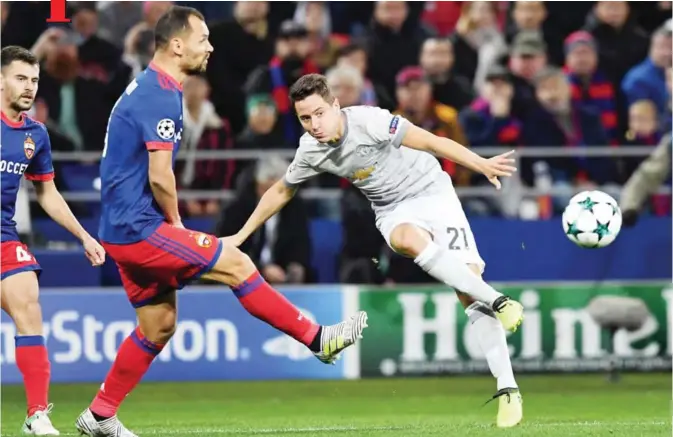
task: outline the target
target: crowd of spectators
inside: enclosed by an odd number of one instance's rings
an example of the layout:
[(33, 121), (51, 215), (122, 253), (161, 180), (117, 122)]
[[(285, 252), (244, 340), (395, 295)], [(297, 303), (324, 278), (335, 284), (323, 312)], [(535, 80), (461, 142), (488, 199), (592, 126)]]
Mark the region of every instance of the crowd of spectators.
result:
[[(475, 149), (487, 146), (528, 147), (610, 147), (656, 145), (671, 129), (671, 2), (541, 2), (537, 1), (373, 2), (240, 2), (175, 2), (199, 9), (207, 17), (214, 49), (205, 76), (189, 78), (184, 85), (184, 134), (181, 148), (188, 154), (177, 168), (179, 188), (201, 190), (235, 189), (237, 212), (251, 209), (268, 178), (277, 176), (284, 163), (272, 160), (261, 162), (198, 159), (193, 152), (202, 150), (295, 148), (302, 130), (288, 102), (288, 89), (303, 73), (324, 72), (342, 106), (377, 105), (403, 115), (419, 126)], [(68, 2), (69, 25), (47, 26), (48, 2), (2, 2), (2, 46), (16, 44), (31, 48), (43, 63), (40, 87), (32, 115), (48, 127), (55, 151), (101, 151), (109, 112), (130, 79), (148, 65), (154, 49), (152, 29), (159, 16), (174, 2)], [(625, 183), (642, 159), (611, 157), (598, 159), (558, 158), (541, 160), (529, 157), (520, 162), (522, 182), (530, 187), (551, 180), (554, 185), (589, 187)], [(346, 242), (344, 256), (359, 259), (380, 257), (381, 242), (362, 242), (363, 229), (373, 228), (373, 219), (363, 198), (340, 180), (325, 175), (313, 183), (325, 187), (343, 187), (342, 212)], [(286, 264), (273, 277), (306, 279), (310, 274), (294, 265), (306, 265), (307, 252), (274, 236), (286, 234), (308, 209), (298, 204), (275, 223), (266, 238), (295, 251), (290, 258), (279, 248), (273, 256)], [(76, 184), (96, 178), (96, 162), (62, 163), (70, 174), (90, 174), (90, 178), (62, 178), (57, 182), (66, 190), (82, 189)], [(183, 202), (185, 216), (214, 216), (233, 209), (212, 200)], [(459, 187), (479, 185), (484, 182), (450, 162), (440, 163)], [(465, 202), (471, 213), (502, 214), (504, 209), (487, 198)], [(218, 225), (226, 233), (234, 230), (244, 218), (224, 213)], [(270, 256), (263, 237), (249, 243), (258, 260)], [(670, 214), (670, 202), (658, 202), (653, 214)], [(538, 207), (537, 216), (554, 213)]]

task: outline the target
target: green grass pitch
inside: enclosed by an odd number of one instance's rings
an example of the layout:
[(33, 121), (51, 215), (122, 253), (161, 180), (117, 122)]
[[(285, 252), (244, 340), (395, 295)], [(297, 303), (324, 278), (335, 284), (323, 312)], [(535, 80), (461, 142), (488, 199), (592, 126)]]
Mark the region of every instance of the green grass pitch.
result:
[[(144, 383), (127, 399), (120, 412), (120, 417), (128, 427), (141, 436), (253, 436), (260, 435), (289, 437), (324, 436), (350, 437), (381, 436), (405, 437), (422, 436), (449, 436), (464, 437), (501, 436), (606, 437), (671, 436), (671, 374), (634, 374), (624, 376), (620, 383), (608, 383), (603, 375), (563, 376), (523, 376), (518, 379), (524, 398), (524, 422), (516, 428), (501, 431), (493, 426), (498, 403), (483, 404), (494, 391), (494, 379), (486, 377), (456, 377), (320, 382), (316, 381), (184, 383)], [(98, 384), (53, 385), (50, 399), (56, 404), (51, 418), (64, 436), (75, 436), (74, 420), (95, 393)], [(24, 398), (21, 386), (2, 386), (2, 436), (16, 436), (24, 417)]]

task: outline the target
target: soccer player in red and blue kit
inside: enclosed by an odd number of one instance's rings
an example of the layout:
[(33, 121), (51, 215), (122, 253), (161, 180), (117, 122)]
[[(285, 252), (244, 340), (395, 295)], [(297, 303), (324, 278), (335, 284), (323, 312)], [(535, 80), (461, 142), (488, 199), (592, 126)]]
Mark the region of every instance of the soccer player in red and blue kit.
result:
[(14, 220), (16, 201), (22, 176), (33, 182), (37, 193), (39, 203), (48, 215), (82, 241), (86, 255), (94, 266), (102, 265), (105, 258), (105, 251), (81, 226), (55, 187), (49, 137), (44, 125), (27, 117), (23, 113), (31, 108), (37, 91), (39, 78), (39, 64), (37, 58), (29, 51), (19, 46), (7, 46), (1, 52), (2, 96), (0, 166), (2, 199), (1, 206), (1, 261), (0, 300), (2, 308), (13, 320), (16, 326), (15, 348), (16, 363), (23, 376), (27, 400), (27, 416), (21, 432), (26, 435), (53, 436), (60, 433), (54, 428), (48, 416), (52, 406), (48, 402), (50, 374), (50, 365), (43, 335), (42, 316), (38, 298), (39, 294), (38, 277), (41, 267), (25, 245), (20, 241)]
[(129, 85), (112, 110), (101, 163), (102, 213), (99, 236), (108, 254), (117, 263), (126, 293), (137, 314), (138, 326), (121, 345), (113, 365), (93, 402), (78, 418), (76, 426), (81, 433), (94, 437), (135, 437), (119, 421), (116, 414), (121, 403), (139, 382), (154, 360), (175, 332), (177, 313), (176, 291), (190, 281), (200, 277), (229, 285), (242, 305), (249, 313), (306, 345), (323, 362), (332, 363), (345, 348), (356, 342), (366, 325), (366, 313), (362, 312), (337, 325), (320, 326), (305, 317), (284, 297), (265, 282), (249, 258), (234, 246), (213, 236), (184, 228), (179, 214), (173, 165), (182, 134), (182, 82), (187, 75), (204, 73), (212, 47), (208, 40), (209, 32), (202, 15), (195, 9), (175, 6), (162, 16), (155, 26), (155, 54), (151, 65)]

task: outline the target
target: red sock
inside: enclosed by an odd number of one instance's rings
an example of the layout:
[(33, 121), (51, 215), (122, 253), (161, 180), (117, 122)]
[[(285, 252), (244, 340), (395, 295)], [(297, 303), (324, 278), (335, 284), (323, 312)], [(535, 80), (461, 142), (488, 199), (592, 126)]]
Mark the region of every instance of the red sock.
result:
[(115, 360), (101, 388), (89, 407), (92, 412), (103, 417), (111, 417), (115, 415), (121, 403), (124, 399), (140, 381), (149, 368), (154, 359), (163, 349), (164, 345), (151, 342), (145, 339), (138, 326), (131, 335), (125, 339), (119, 349)]
[(283, 332), (300, 342), (308, 346), (312, 341), (319, 330), (320, 326), (303, 316), (299, 310), (281, 294), (270, 286), (263, 278), (259, 272), (255, 272), (251, 277), (236, 287), (231, 287), (241, 304), (250, 314)]
[(23, 376), (27, 402), (27, 415), (32, 416), (36, 411), (46, 409), (48, 404), (48, 396), (50, 376), (50, 364), (43, 337), (38, 335), (33, 336), (15, 336), (16, 362), (18, 367)]

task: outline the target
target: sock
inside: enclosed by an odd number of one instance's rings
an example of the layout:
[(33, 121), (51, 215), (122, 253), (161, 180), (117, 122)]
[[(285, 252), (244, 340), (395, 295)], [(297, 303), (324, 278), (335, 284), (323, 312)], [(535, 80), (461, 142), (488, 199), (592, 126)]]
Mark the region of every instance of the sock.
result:
[(115, 360), (104, 382), (95, 398), (90, 405), (90, 409), (97, 419), (108, 418), (115, 415), (121, 403), (124, 399), (140, 381), (149, 368), (152, 362), (161, 351), (165, 345), (154, 343), (145, 338), (138, 327), (124, 341), (119, 349)]
[(48, 396), (50, 377), (50, 364), (44, 339), (41, 335), (35, 335), (31, 336), (15, 336), (16, 362), (18, 367), (23, 377), (27, 403), (27, 414), (29, 418), (37, 411), (46, 409), (48, 404)]
[(256, 272), (241, 284), (231, 288), (241, 304), (250, 314), (283, 332), (305, 345), (311, 346), (318, 335), (321, 327), (302, 315), (299, 310), (281, 294), (270, 286), (257, 271)]
[(447, 249), (442, 249), (436, 243), (431, 242), (417, 257), (414, 262), (430, 275), (453, 288), (469, 295), (476, 300), (486, 303), (490, 307), (495, 300), (502, 295), (485, 282), (468, 267), (465, 262), (454, 255)]
[(481, 302), (475, 302), (464, 311), (472, 324), (476, 339), (484, 354), (492, 374), (497, 380), (497, 389), (510, 388), (517, 388), (518, 386), (515, 380), (510, 359), (506, 336), (504, 329), (491, 309)]

